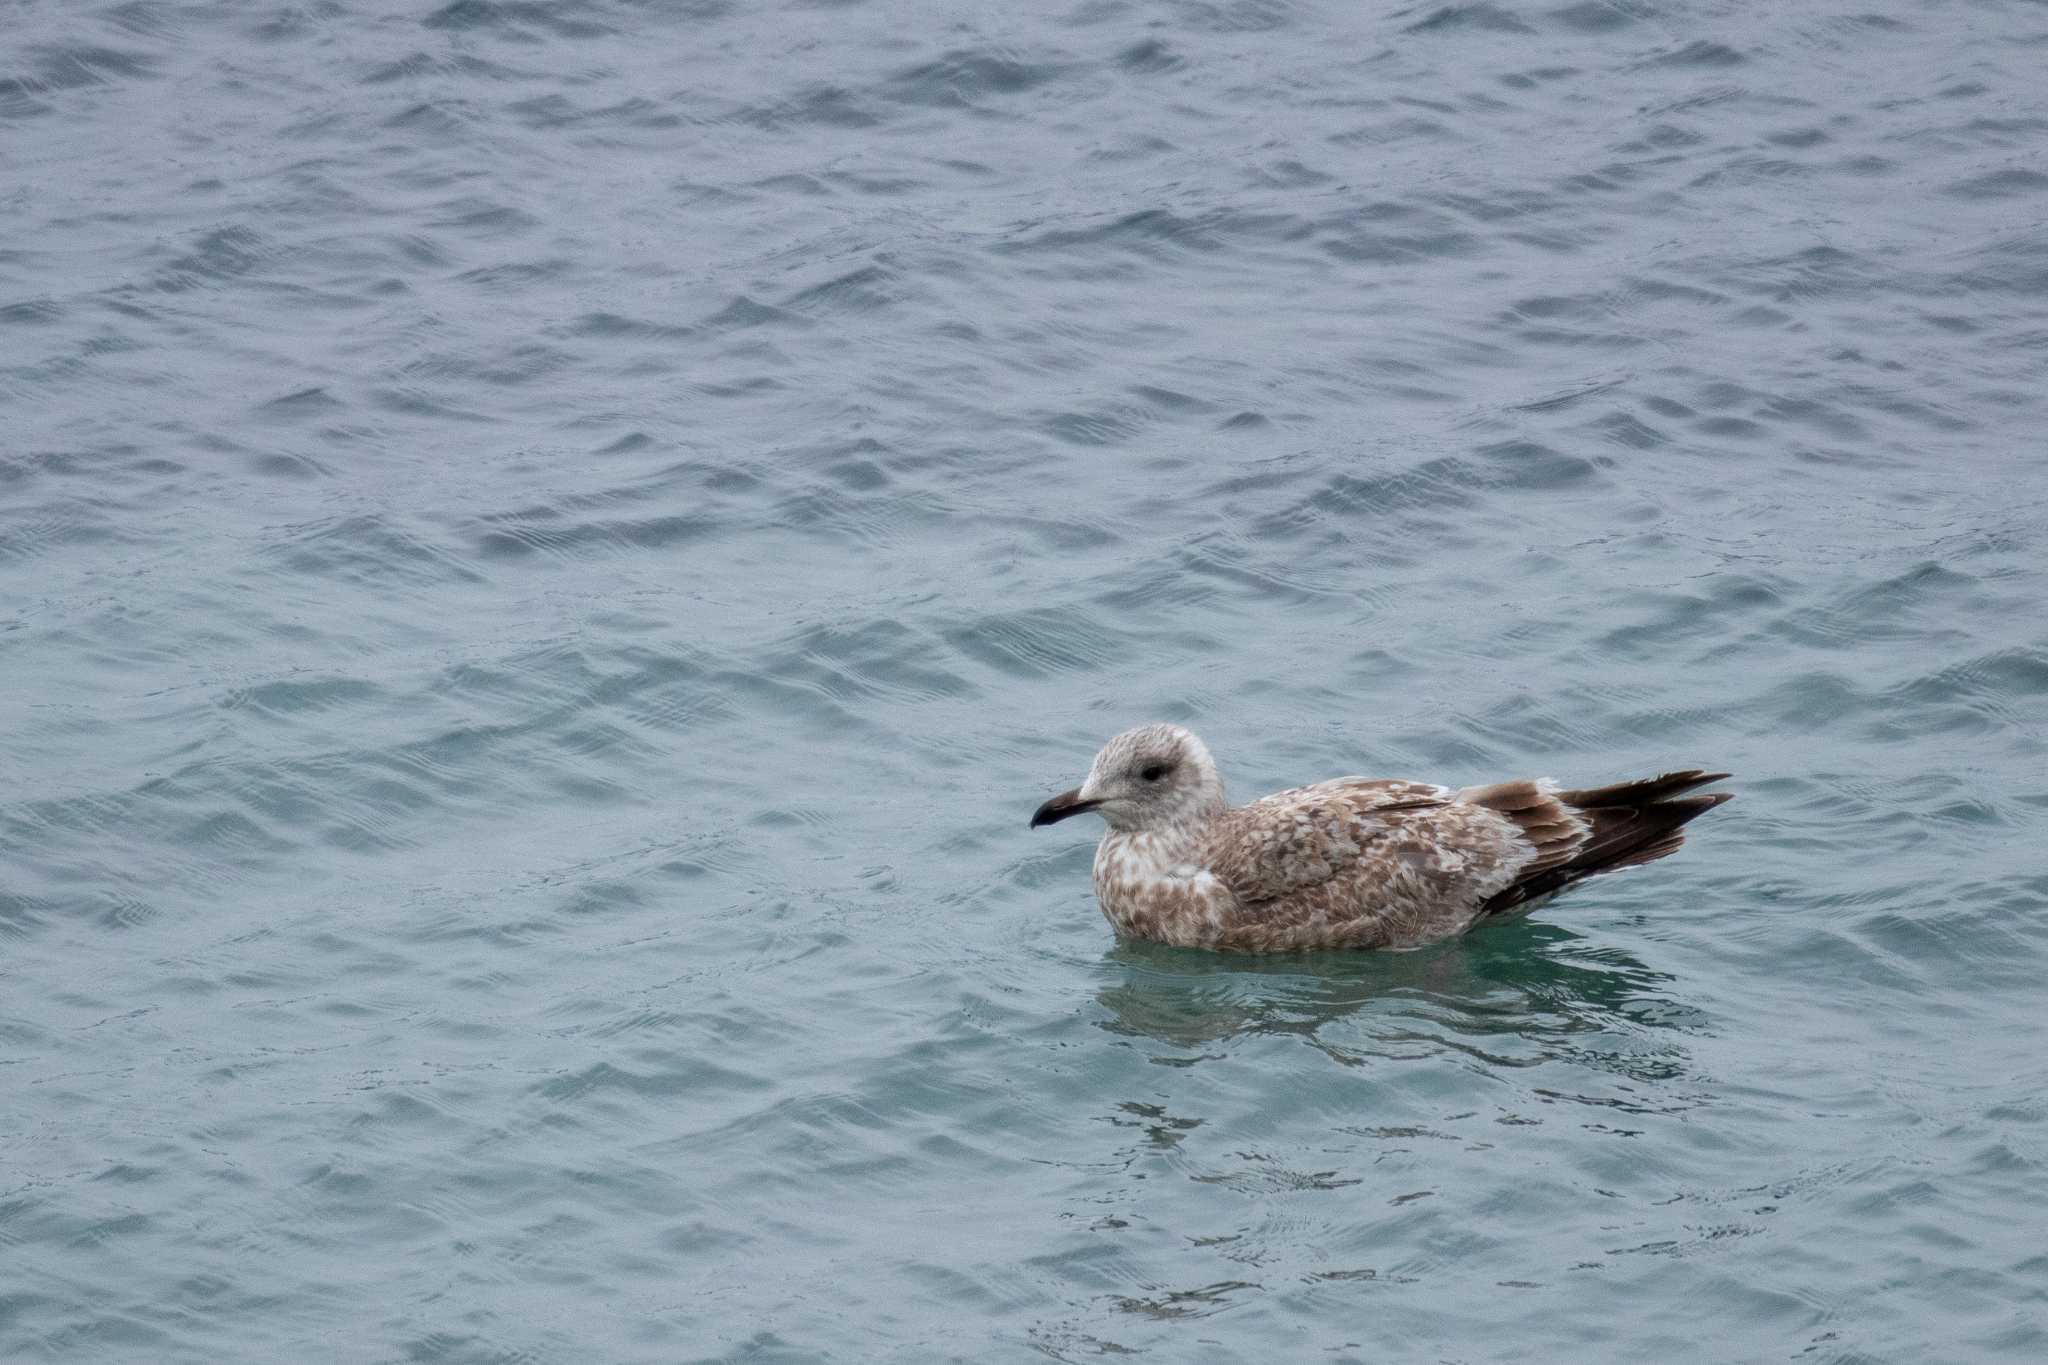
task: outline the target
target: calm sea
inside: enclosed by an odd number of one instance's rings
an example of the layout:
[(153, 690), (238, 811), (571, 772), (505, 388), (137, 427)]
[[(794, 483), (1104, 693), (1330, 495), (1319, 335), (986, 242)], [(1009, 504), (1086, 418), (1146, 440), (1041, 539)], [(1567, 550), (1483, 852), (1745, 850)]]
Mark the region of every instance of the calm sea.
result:
[[(2039, 1362), (2048, 1344), (2048, 7), (2019, 0), (1831, 6), (1712, 0), (1386, 6), (1312, 0), (996, 4), (323, 0), (0, 0), (0, 1359), (12, 1362), (1281, 1362)], [(1532, 774), (1588, 785), (1686, 764), (1734, 769), (1738, 794), (1676, 857), (1434, 951), (1240, 960), (1114, 942), (1087, 885), (1093, 830), (1024, 828), (1114, 730), (1154, 718), (1195, 726), (1238, 797), (1347, 772), (1463, 783)]]

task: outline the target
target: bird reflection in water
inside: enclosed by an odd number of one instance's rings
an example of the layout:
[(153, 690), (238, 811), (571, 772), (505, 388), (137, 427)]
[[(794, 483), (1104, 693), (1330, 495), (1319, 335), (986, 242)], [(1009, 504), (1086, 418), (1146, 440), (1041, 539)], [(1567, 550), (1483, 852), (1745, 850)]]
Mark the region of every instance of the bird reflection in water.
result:
[(1584, 936), (1550, 921), (1518, 920), (1490, 927), (1479, 935), (1407, 953), (1318, 952), (1255, 958), (1217, 955), (1134, 941), (1122, 941), (1105, 956), (1106, 983), (1096, 995), (1106, 1015), (1099, 1025), (1112, 1033), (1166, 1044), (1181, 1051), (1152, 1058), (1164, 1065), (1191, 1065), (1230, 1053), (1230, 1044), (1254, 1037), (1292, 1034), (1344, 1065), (1460, 1052), (1487, 1066), (1519, 1068), (1570, 1056), (1638, 1081), (1669, 1079), (1682, 1071), (1681, 1038), (1704, 1023), (1696, 1011), (1668, 991), (1673, 979), (1614, 946), (1592, 947)]

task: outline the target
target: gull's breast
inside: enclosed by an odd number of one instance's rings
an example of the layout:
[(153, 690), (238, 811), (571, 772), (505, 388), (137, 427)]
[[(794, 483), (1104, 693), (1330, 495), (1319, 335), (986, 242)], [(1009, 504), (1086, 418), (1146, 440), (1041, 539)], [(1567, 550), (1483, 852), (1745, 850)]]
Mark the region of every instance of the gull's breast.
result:
[(1103, 914), (1121, 935), (1187, 947), (1212, 947), (1223, 937), (1236, 897), (1211, 870), (1183, 861), (1165, 859), (1147, 836), (1110, 835), (1099, 846), (1094, 871), (1095, 888)]

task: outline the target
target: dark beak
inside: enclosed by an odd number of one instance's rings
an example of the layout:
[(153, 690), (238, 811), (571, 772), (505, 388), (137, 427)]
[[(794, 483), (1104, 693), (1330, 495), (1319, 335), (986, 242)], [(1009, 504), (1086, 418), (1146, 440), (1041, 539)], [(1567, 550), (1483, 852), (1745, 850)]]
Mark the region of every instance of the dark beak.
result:
[(1081, 800), (1079, 789), (1074, 789), (1051, 798), (1038, 807), (1030, 821), (1031, 828), (1052, 824), (1069, 817), (1095, 809), (1101, 803)]

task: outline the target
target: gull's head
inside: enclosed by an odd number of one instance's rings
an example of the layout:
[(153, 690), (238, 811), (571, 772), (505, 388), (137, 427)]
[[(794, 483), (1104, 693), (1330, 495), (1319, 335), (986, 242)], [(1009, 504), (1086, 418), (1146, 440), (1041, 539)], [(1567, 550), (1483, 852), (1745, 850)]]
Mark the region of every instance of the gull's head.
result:
[(1083, 785), (1043, 802), (1030, 820), (1033, 828), (1092, 810), (1098, 812), (1114, 830), (1136, 832), (1195, 827), (1224, 810), (1223, 786), (1210, 753), (1200, 739), (1186, 728), (1169, 724), (1150, 724), (1115, 736), (1098, 754)]

